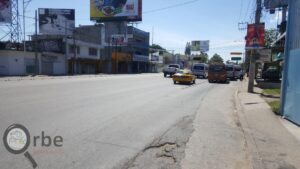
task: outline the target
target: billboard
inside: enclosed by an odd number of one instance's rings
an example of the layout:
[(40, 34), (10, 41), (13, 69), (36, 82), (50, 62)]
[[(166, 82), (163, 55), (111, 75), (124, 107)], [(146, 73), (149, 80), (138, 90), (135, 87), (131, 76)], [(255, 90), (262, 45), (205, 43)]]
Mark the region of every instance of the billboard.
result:
[(11, 2), (10, 0), (0, 0), (0, 23), (11, 23), (12, 17)]
[(206, 41), (200, 41), (200, 51), (205, 53), (206, 52), (210, 51), (209, 50), (209, 45), (210, 41), (208, 40), (204, 40)]
[(288, 0), (264, 0), (264, 5), (266, 9), (274, 9), (286, 6), (288, 6)]
[(125, 35), (119, 34), (113, 34), (115, 35), (111, 35), (111, 42), (110, 40), (111, 44), (112, 45), (125, 45), (127, 43), (127, 39), (126, 39)]
[(91, 20), (92, 20), (100, 22), (111, 21), (142, 21), (142, 0), (90, 0), (90, 16)]
[(49, 35), (72, 35), (75, 28), (75, 10), (73, 9), (54, 9), (44, 8), (40, 8), (39, 11), (39, 33)]
[(247, 29), (246, 44), (246, 49), (259, 49), (264, 47), (265, 45), (265, 24), (263, 23), (261, 24), (249, 24)]
[(255, 60), (258, 62), (269, 63), (271, 62), (272, 54), (272, 50), (270, 49), (260, 49), (262, 50), (257, 50), (259, 57), (259, 59)]
[(200, 41), (192, 41), (191, 44), (191, 51), (200, 51)]
[(231, 60), (234, 61), (241, 61), (242, 59), (242, 57), (231, 57)]

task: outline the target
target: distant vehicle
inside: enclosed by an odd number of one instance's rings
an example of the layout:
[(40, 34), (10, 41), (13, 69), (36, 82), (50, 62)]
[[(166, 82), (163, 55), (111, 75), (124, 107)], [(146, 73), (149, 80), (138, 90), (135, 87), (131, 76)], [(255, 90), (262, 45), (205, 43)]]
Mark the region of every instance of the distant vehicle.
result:
[(234, 77), (235, 79), (239, 79), (242, 80), (244, 76), (244, 74), (241, 66), (239, 65), (235, 65), (234, 68)]
[(226, 68), (225, 64), (211, 64), (210, 66), (209, 64), (208, 79), (209, 83), (218, 82), (225, 82), (223, 83), (227, 82), (227, 75)]
[(226, 66), (227, 78), (231, 79), (232, 80), (236, 79), (235, 78), (235, 70), (234, 65), (230, 64), (226, 64)]
[(269, 68), (265, 71), (262, 73), (262, 77), (264, 80), (279, 81), (281, 77), (281, 73), (277, 68), (271, 67)]
[(177, 84), (177, 82), (179, 83), (194, 84), (196, 83), (196, 76), (192, 74), (193, 73), (189, 70), (179, 70), (174, 76), (173, 74), (173, 78), (172, 76), (174, 84)]
[(164, 77), (167, 77), (169, 75), (171, 77), (175, 74), (176, 74), (179, 69), (180, 69), (180, 65), (178, 64), (171, 64), (169, 65), (163, 69)]
[(202, 78), (206, 79), (208, 75), (208, 71), (209, 67), (208, 65), (203, 63), (198, 63), (200, 64), (194, 64), (192, 67), (192, 73), (198, 78), (202, 77)]

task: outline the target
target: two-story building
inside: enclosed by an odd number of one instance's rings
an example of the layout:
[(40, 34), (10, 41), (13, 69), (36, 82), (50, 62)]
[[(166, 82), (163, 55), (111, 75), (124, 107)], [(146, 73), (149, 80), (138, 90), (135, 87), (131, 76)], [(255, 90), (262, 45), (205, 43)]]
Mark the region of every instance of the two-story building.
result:
[(128, 26), (126, 22), (120, 22), (118, 23), (105, 23), (105, 40), (106, 44), (105, 49), (105, 54), (104, 61), (110, 70), (109, 74), (110, 73), (141, 73), (150, 72), (149, 42), (150, 33), (136, 28), (132, 26)]

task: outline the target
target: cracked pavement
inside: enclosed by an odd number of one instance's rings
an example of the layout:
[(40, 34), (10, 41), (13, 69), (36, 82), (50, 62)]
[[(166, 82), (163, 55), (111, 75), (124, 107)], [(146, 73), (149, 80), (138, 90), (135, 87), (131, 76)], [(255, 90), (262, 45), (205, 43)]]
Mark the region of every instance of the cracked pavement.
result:
[[(241, 114), (236, 103), (235, 96), (240, 82), (236, 81), (226, 84), (210, 84), (205, 80), (198, 79), (196, 85), (174, 85), (171, 79), (162, 77), (162, 74), (141, 74), (143, 75), (102, 76), (44, 79), (13, 81), (0, 81), (0, 134), (12, 123), (19, 123), (25, 125), (32, 136), (40, 135), (41, 131), (52, 137), (59, 135), (63, 137), (63, 147), (58, 149), (54, 147), (48, 148), (30, 145), (28, 150), (32, 155), (38, 164), (39, 168), (54, 169), (68, 168), (77, 169), (181, 169), (198, 169), (200, 165), (202, 169), (246, 169), (259, 168), (260, 159), (255, 156), (256, 150), (252, 143), (254, 139), (262, 152), (260, 157), (265, 157), (264, 165), (270, 168), (277, 166), (293, 169), (297, 161), (298, 152), (290, 153), (294, 146), (286, 146), (290, 149), (278, 148), (270, 149), (267, 144), (282, 145), (286, 142), (295, 145), (300, 145), (282, 128), (276, 132), (263, 131), (263, 136), (258, 131), (262, 128), (272, 130), (272, 123), (265, 125), (263, 119), (276, 120), (265, 115), (261, 116), (257, 113), (252, 113), (250, 107), (256, 105), (257, 99), (250, 99), (243, 102), (249, 112), (245, 115)], [(12, 155), (0, 144), (0, 163), (1, 169), (19, 168), (26, 169), (32, 168), (27, 159), (22, 155)], [(284, 133), (290, 141), (285, 140), (281, 141), (275, 140)], [(253, 129), (246, 125), (245, 116), (248, 115), (248, 123), (252, 122)], [(251, 132), (258, 134), (254, 138), (248, 138)], [(272, 152), (272, 157), (269, 151), (278, 150), (284, 153)], [(280, 124), (276, 124), (278, 129)]]
[[(4, 133), (5, 128), (14, 123), (20, 123), (27, 127), (32, 136), (40, 135), (42, 129), (48, 135), (53, 137), (60, 134), (64, 140), (62, 149), (37, 147), (30, 146), (28, 150), (41, 168), (49, 168), (54, 169), (69, 168), (107, 169), (121, 166), (131, 160), (153, 143), (169, 131), (185, 117), (193, 116), (197, 110), (202, 98), (209, 92), (213, 92), (214, 85), (208, 84), (207, 80), (197, 80), (197, 85), (192, 86), (180, 85), (174, 85), (171, 79), (162, 77), (162, 74), (145, 74), (139, 75), (105, 76), (66, 78), (35, 80), (9, 81), (0, 81), (0, 133)], [(31, 168), (30, 164), (23, 155), (14, 155), (7, 152), (1, 144), (0, 149), (0, 164), (2, 169), (13, 168)], [(160, 156), (168, 158), (167, 153)], [(175, 131), (174, 136), (179, 135)]]

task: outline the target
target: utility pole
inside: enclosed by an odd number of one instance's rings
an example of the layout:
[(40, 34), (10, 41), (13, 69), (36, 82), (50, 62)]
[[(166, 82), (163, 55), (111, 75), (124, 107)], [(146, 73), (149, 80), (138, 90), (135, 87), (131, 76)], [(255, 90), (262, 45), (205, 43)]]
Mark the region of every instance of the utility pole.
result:
[[(256, 63), (256, 59), (254, 55), (253, 56), (253, 51), (251, 51), (250, 60), (249, 77), (248, 91), (249, 93), (253, 93), (254, 91), (254, 81), (255, 77)], [(262, 0), (256, 0), (256, 6), (257, 4), (256, 8), (255, 19), (255, 24), (260, 24), (260, 20), (262, 11)]]
[(24, 52), (26, 52), (26, 15), (25, 17), (26, 13), (26, 10), (29, 4), (32, 0), (23, 0), (23, 44)]
[(26, 19), (25, 16), (25, 0), (23, 0), (23, 33), (24, 37), (23, 40), (23, 44), (24, 52), (26, 52), (26, 33), (25, 30), (26, 32), (25, 23), (26, 22), (25, 19)]
[(39, 70), (38, 59), (38, 43), (37, 30), (37, 25), (38, 25), (37, 21), (38, 23), (37, 18), (37, 9), (35, 12), (35, 75), (39, 74)]
[(72, 72), (73, 70), (73, 74), (74, 76), (77, 72), (77, 52), (76, 39), (75, 38), (76, 34), (75, 36), (76, 32), (74, 28), (73, 35), (73, 50), (74, 58)]
[(152, 46), (154, 43), (154, 25), (152, 28)]

